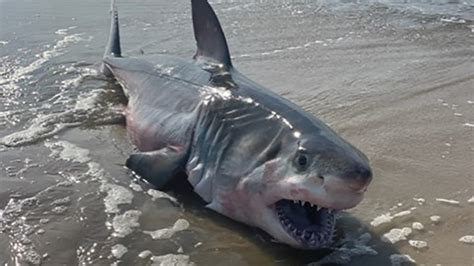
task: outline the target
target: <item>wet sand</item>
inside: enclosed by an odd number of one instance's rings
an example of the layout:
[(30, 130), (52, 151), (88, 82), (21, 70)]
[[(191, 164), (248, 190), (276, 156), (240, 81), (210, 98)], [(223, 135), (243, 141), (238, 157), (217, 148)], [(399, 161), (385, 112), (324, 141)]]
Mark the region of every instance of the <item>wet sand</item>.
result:
[[(363, 202), (339, 218), (336, 251), (300, 251), (272, 242), (266, 234), (230, 220), (204, 208), (202, 201), (187, 188), (184, 181), (177, 181), (165, 195), (136, 180), (124, 166), (125, 159), (134, 149), (118, 116), (123, 99), (118, 88), (94, 76), (108, 32), (107, 2), (86, 1), (81, 4), (50, 0), (37, 2), (0, 0), (0, 142), (14, 146), (0, 146), (0, 264), (41, 263), (48, 265), (91, 263), (96, 264), (149, 265), (154, 261), (138, 257), (145, 250), (152, 251), (155, 263), (172, 258), (185, 263), (200, 265), (300, 265), (318, 261), (354, 265), (390, 265), (392, 254), (407, 254), (420, 265), (473, 265), (474, 245), (458, 241), (462, 236), (474, 235), (473, 204), (468, 202), (474, 195), (474, 68), (472, 4), (433, 2), (425, 4), (367, 4), (270, 1), (220, 1), (214, 4), (227, 36), (235, 66), (251, 78), (297, 103), (323, 120), (367, 154), (374, 168), (375, 178)], [(128, 55), (165, 53), (188, 57), (194, 53), (194, 47), (188, 2), (145, 1), (138, 4), (119, 2), (124, 50)], [(407, 227), (413, 232), (394, 244), (380, 239), (392, 229)], [(149, 232), (168, 227), (169, 237), (152, 238)], [(426, 241), (428, 248), (417, 249), (411, 246), (409, 240)], [(190, 225), (184, 229), (174, 225), (180, 218)], [(423, 230), (412, 229), (414, 221), (423, 224)], [(431, 220), (432, 216), (440, 216), (438, 223)]]

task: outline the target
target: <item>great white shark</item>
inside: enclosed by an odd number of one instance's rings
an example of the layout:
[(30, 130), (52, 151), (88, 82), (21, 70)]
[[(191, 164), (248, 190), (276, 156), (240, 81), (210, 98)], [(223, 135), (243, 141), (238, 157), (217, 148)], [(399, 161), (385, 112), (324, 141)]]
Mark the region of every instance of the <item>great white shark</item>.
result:
[(233, 67), (226, 39), (215, 12), (206, 0), (191, 0), (192, 16), (197, 52), (191, 60), (162, 55), (122, 58), (117, 8), (112, 0), (111, 31), (101, 70), (104, 75), (119, 82), (128, 98), (125, 114), (128, 134), (140, 152), (130, 155), (126, 162), (127, 167), (160, 189), (178, 173), (184, 171), (195, 192), (207, 203), (207, 207), (233, 219), (262, 229), (278, 241), (298, 248), (315, 249), (329, 246), (333, 236), (336, 212), (356, 206), (361, 201), (372, 178), (372, 173), (367, 156), (343, 139), (320, 120), (293, 103), (247, 78)]

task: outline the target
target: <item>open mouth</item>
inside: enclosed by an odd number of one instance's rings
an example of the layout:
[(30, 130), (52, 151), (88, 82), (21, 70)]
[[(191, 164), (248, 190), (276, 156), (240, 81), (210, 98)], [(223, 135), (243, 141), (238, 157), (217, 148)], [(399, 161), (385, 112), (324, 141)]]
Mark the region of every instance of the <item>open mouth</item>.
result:
[(309, 248), (321, 248), (326, 247), (331, 243), (335, 224), (335, 210), (330, 209), (317, 206), (308, 202), (282, 199), (275, 203), (275, 210), (282, 226), (287, 232), (289, 234), (303, 246)]

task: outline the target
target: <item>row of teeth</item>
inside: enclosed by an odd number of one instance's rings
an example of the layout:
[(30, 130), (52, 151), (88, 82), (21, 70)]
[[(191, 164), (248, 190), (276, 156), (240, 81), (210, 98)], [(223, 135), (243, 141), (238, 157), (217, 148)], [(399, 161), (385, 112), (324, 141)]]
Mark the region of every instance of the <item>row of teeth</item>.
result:
[(282, 212), (277, 212), (284, 226), (288, 228), (293, 234), (295, 236), (305, 240), (311, 245), (314, 246), (332, 242), (332, 238), (334, 237), (332, 233), (334, 226), (334, 220), (330, 219), (326, 221), (326, 227), (328, 229), (321, 232), (308, 232), (305, 230), (300, 231), (290, 222), (284, 216)]
[[(308, 204), (312, 207), (316, 207), (317, 211), (319, 211), (324, 208), (322, 207), (317, 205), (310, 202), (308, 202), (297, 200), (293, 200), (293, 203), (296, 204), (300, 204), (302, 206), (306, 205), (304, 204)], [(329, 213), (333, 213), (334, 209), (327, 208), (327, 209)]]

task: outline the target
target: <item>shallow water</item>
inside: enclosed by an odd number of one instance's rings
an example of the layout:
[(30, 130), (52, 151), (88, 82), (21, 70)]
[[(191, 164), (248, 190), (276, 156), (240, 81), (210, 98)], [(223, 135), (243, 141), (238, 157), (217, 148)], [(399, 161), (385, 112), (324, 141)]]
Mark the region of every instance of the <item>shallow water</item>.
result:
[[(0, 0), (0, 139), (0, 249), (0, 264), (118, 264), (127, 265), (169, 264), (173, 259), (184, 264), (211, 265), (298, 265), (312, 262), (345, 263), (352, 265), (389, 265), (392, 254), (407, 254), (419, 264), (470, 265), (474, 263), (474, 245), (459, 241), (463, 236), (474, 235), (473, 208), (474, 160), (474, 3), (470, 1), (282, 1), (227, 1), (212, 1), (227, 36), (236, 67), (251, 78), (292, 100), (325, 121), (369, 156), (376, 175), (364, 201), (339, 219), (336, 251), (299, 251), (272, 242), (265, 233), (234, 222), (204, 208), (201, 201), (180, 181), (165, 195), (136, 180), (124, 166), (125, 159), (134, 149), (126, 134), (120, 113), (123, 98), (118, 87), (95, 76), (108, 34), (108, 1)], [(119, 2), (123, 51), (128, 55), (166, 53), (190, 58), (195, 49), (188, 1), (147, 1)], [(423, 230), (412, 229), (406, 239), (390, 244), (380, 238), (394, 228), (412, 227), (413, 221), (423, 224)], [(427, 241), (428, 248), (415, 249), (408, 240)]]

